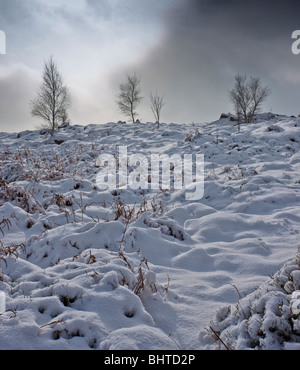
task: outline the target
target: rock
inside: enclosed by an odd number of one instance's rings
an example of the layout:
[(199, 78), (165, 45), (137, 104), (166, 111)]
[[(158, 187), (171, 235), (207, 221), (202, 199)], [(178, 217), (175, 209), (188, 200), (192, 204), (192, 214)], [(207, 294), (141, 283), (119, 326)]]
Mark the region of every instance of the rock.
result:
[(228, 115), (224, 113), (222, 113), (220, 117), (220, 119), (224, 119), (229, 118), (229, 115)]
[(51, 130), (49, 129), (41, 129), (40, 131), (40, 135), (44, 135), (48, 133), (51, 133)]
[(66, 128), (70, 126), (71, 125), (67, 122), (62, 123), (59, 127), (58, 125), (58, 129)]
[(64, 140), (54, 139), (54, 143), (58, 145), (62, 145), (60, 144), (64, 143)]
[(32, 133), (32, 131), (28, 130), (20, 132), (17, 134), (17, 138), (20, 138)]

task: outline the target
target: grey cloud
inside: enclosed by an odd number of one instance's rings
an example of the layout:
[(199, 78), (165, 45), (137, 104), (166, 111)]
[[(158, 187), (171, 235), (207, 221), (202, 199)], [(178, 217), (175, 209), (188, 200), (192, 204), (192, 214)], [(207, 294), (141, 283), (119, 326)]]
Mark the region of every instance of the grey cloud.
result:
[[(216, 118), (223, 111), (232, 110), (228, 97), (228, 90), (232, 87), (234, 74), (243, 73), (259, 76), (274, 91), (265, 105), (265, 110), (277, 110), (281, 113), (297, 114), (299, 95), (290, 77), (292, 75), (298, 76), (299, 60), (291, 52), (291, 34), (294, 29), (299, 29), (300, 2), (293, 0), (242, 0), (184, 0), (175, 6), (168, 12), (166, 20), (167, 32), (140, 64), (131, 67), (139, 70), (143, 77), (145, 86), (155, 89), (155, 85), (164, 92), (170, 103), (166, 116), (171, 120), (189, 121), (210, 120)], [(287, 77), (286, 69), (290, 71)]]
[(286, 28), (294, 29), (295, 26), (299, 25), (299, 16), (300, 4), (298, 0), (198, 0), (185, 0), (175, 7), (169, 18), (170, 23), (182, 24), (186, 27), (193, 26), (217, 27), (223, 30), (234, 29), (244, 34), (273, 37)]
[[(93, 13), (95, 17), (107, 18), (112, 19), (117, 22), (121, 21), (122, 23), (127, 22), (135, 24), (140, 24), (141, 28), (145, 24), (151, 22), (155, 23), (170, 6), (179, 2), (180, 0), (141, 0), (85, 0), (88, 9)], [(116, 22), (115, 26), (119, 26)]]
[(105, 0), (86, 0), (86, 3), (87, 7), (90, 11), (95, 17), (107, 18), (111, 18), (113, 13), (113, 9), (111, 4), (109, 1)]
[(21, 0), (0, 0), (0, 10), (1, 8), (0, 17), (0, 22), (1, 26), (7, 26), (13, 24), (17, 22), (27, 22), (27, 20), (31, 18), (31, 15), (30, 8), (26, 2)]
[(30, 71), (23, 67), (18, 67), (4, 76), (0, 76), (0, 131), (17, 132), (34, 128), (36, 122), (33, 121), (30, 115), (29, 102), (34, 97), (32, 93), (38, 88), (39, 82), (35, 75)]
[[(85, 120), (96, 119), (99, 104), (99, 120), (113, 120), (120, 117), (114, 102), (119, 84), (127, 73), (134, 71), (141, 75), (145, 99), (140, 111), (142, 120), (152, 120), (148, 97), (151, 89), (165, 95), (166, 105), (163, 110), (162, 120), (180, 122), (202, 121), (216, 119), (222, 111), (226, 112), (232, 109), (226, 94), (231, 87), (235, 73), (245, 73), (261, 77), (262, 81), (270, 86), (273, 92), (265, 107), (280, 113), (299, 114), (296, 110), (300, 99), (297, 80), (300, 58), (291, 54), (291, 32), (299, 27), (300, 2), (295, 0), (128, 0), (84, 0), (80, 1), (0, 0), (0, 28), (6, 32), (8, 54), (0, 63), (21, 63), (41, 73), (43, 61), (53, 54), (66, 78), (66, 82), (76, 84), (79, 76), (85, 86), (78, 86), (74, 99), (74, 122), (78, 117), (83, 125)], [(38, 87), (34, 77), (24, 70), (1, 76), (0, 83), (0, 123), (6, 126), (8, 122), (16, 122), (33, 126), (29, 113), (28, 104), (30, 91), (35, 95)], [(157, 39), (150, 48), (143, 47), (149, 34)], [(97, 81), (97, 87), (90, 87), (90, 81)], [(115, 66), (105, 69), (111, 59)], [(100, 66), (97, 61), (106, 61)]]

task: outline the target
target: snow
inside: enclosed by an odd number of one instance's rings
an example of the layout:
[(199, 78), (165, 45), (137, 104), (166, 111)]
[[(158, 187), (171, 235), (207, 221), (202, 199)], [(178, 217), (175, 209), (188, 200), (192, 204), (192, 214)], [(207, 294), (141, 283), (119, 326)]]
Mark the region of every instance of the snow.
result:
[[(196, 124), (162, 124), (159, 130), (154, 123), (108, 123), (104, 125), (71, 126), (64, 124), (52, 138), (47, 130), (17, 133), (0, 133), (0, 251), (1, 269), (0, 292), (5, 295), (6, 312), (0, 312), (0, 349), (182, 350), (221, 349), (300, 349), (299, 292), (300, 288), (299, 233), (300, 209), (299, 205), (300, 163), (300, 119), (268, 113), (258, 116), (254, 123), (241, 126), (240, 133), (230, 114), (215, 122)], [(96, 186), (101, 154), (118, 155), (120, 146), (126, 146), (129, 155), (148, 156), (155, 154), (205, 154), (205, 181), (204, 198), (188, 202), (185, 189), (167, 190), (121, 188), (113, 190), (101, 190)]]
[[(239, 301), (235, 306), (227, 307), (227, 310), (220, 310), (215, 317), (215, 321), (210, 322), (214, 330), (220, 338), (218, 343), (212, 340), (211, 333), (206, 330), (202, 330), (199, 335), (207, 344), (207, 349), (221, 349), (220, 347), (234, 348), (236, 350), (253, 349), (276, 350), (294, 350), (299, 349), (299, 337), (300, 333), (299, 318), (299, 280), (293, 276), (299, 276), (300, 270), (300, 248), (299, 252), (295, 258), (287, 263), (270, 279), (264, 283), (255, 291)], [(297, 295), (292, 293), (297, 291)]]

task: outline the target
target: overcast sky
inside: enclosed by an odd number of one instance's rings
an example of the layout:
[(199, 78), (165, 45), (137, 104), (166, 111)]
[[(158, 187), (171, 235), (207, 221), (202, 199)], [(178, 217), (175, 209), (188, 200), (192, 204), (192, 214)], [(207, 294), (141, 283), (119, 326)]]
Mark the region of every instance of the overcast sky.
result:
[(232, 111), (227, 91), (233, 87), (235, 73), (240, 73), (260, 77), (263, 83), (271, 88), (272, 94), (265, 103), (263, 110), (297, 116), (300, 112), (300, 55), (294, 55), (291, 50), (292, 42), (292, 31), (300, 29), (300, 0), (71, 0), (0, 0), (0, 29), (6, 33), (6, 55), (0, 55), (0, 131), (20, 131), (34, 128), (40, 121), (30, 116), (29, 101), (35, 97), (40, 84), (44, 61), (53, 55), (71, 93), (73, 102), (70, 117), (73, 124), (103, 123), (127, 119), (118, 110), (115, 100), (119, 85), (129, 73), (135, 72), (140, 75), (144, 98), (139, 110), (141, 121), (153, 121), (149, 100), (150, 90), (165, 96), (166, 105), (162, 113), (162, 121), (183, 123), (212, 121), (219, 118), (221, 113)]

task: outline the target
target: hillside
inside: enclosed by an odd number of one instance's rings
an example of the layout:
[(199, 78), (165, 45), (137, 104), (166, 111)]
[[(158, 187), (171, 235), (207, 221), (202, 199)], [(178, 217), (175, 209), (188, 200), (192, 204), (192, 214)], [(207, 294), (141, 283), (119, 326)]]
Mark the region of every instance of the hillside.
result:
[[(300, 289), (298, 245), (300, 213), (300, 118), (269, 114), (259, 115), (254, 123), (241, 126), (240, 133), (230, 115), (212, 123), (192, 124), (162, 124), (159, 131), (153, 123), (109, 123), (104, 125), (64, 126), (52, 137), (45, 131), (26, 131), (16, 134), (0, 133), (0, 246), (1, 272), (0, 291), (4, 292), (6, 312), (0, 314), (0, 349), (123, 349), (197, 350), (227, 348), (243, 349), (299, 349), (300, 334), (298, 313), (295, 314), (295, 292)], [(178, 155), (203, 154), (205, 163), (203, 199), (187, 201), (185, 188), (164, 190), (123, 188), (112, 190), (100, 190), (95, 177), (99, 174), (99, 155), (110, 154), (117, 159), (120, 146), (127, 147), (128, 156), (145, 157), (159, 154)], [(147, 178), (150, 186), (151, 174)]]

